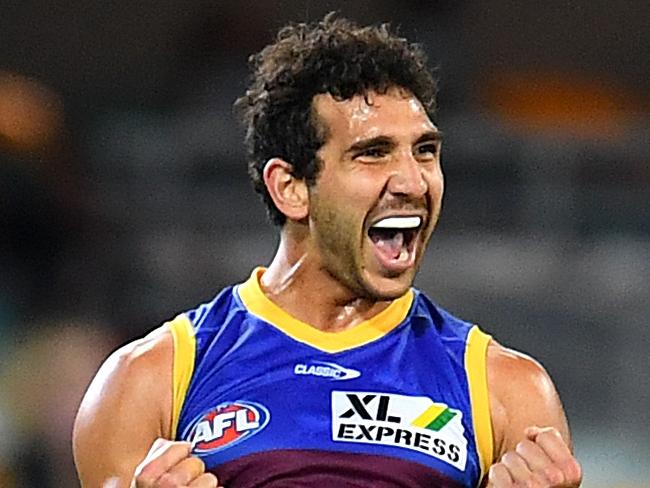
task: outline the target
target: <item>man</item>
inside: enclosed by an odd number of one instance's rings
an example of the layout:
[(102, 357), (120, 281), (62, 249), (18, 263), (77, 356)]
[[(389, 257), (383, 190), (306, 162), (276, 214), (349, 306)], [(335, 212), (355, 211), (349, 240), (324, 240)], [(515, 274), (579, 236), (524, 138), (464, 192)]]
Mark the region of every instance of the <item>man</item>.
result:
[(270, 219), (281, 228), (278, 251), (268, 269), (258, 268), (245, 283), (223, 290), (214, 301), (186, 313), (112, 355), (98, 373), (81, 405), (74, 432), (75, 460), (84, 487), (203, 487), (302, 486), (577, 487), (581, 478), (580, 467), (573, 455), (567, 422), (553, 384), (543, 368), (531, 359), (501, 346), (477, 328), (450, 316), (411, 286), (441, 208), (443, 178), (440, 162), (441, 135), (431, 118), (435, 107), (435, 84), (419, 48), (389, 33), (386, 27), (360, 27), (329, 15), (319, 24), (285, 27), (275, 42), (253, 58), (254, 80), (238, 104), (246, 124), (251, 176), (268, 207)]

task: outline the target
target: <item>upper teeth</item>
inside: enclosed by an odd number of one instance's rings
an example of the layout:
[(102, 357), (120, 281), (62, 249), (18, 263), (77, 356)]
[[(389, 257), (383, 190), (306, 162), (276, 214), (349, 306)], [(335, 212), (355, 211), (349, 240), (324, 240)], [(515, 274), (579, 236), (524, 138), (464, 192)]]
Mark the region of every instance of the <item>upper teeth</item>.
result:
[(372, 227), (377, 228), (390, 228), (409, 229), (418, 227), (421, 223), (421, 217), (417, 216), (412, 217), (388, 217), (381, 220), (374, 224)]

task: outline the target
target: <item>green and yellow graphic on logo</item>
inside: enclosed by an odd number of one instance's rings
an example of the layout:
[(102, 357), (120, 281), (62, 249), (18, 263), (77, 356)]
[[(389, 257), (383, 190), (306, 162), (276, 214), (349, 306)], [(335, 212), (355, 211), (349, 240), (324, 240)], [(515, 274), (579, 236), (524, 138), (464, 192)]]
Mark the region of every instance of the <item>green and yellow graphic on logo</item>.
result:
[(439, 403), (435, 403), (410, 423), (414, 426), (427, 429), (437, 432), (441, 430), (446, 425), (457, 415), (457, 411), (451, 410), (447, 405)]

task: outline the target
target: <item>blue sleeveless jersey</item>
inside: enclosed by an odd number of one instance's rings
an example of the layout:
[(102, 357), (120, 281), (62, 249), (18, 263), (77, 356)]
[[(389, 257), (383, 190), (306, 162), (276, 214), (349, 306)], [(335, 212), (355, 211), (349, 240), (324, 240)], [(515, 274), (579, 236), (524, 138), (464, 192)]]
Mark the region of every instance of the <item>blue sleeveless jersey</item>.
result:
[(492, 459), (492, 436), (487, 396), (486, 351), (490, 338), (476, 327), (459, 320), (432, 304), (421, 292), (412, 289), (375, 317), (351, 329), (335, 333), (322, 332), (292, 317), (268, 299), (260, 289), (259, 279), (265, 270), (259, 268), (245, 283), (225, 289), (212, 301), (186, 313), (167, 324), (174, 338), (174, 377), (173, 428), (177, 440), (191, 441), (194, 452), (227, 488), (320, 486), (389, 487), (477, 487)]

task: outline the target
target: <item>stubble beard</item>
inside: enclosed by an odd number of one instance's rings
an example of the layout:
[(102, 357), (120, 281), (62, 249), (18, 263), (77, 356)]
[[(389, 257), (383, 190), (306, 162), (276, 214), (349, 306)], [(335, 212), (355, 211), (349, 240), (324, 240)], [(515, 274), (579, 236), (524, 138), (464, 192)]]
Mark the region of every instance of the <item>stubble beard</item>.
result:
[[(374, 302), (395, 300), (400, 297), (412, 286), (421, 256), (417, 260), (413, 271), (404, 272), (411, 274), (407, 283), (395, 292), (384, 291), (377, 287), (364, 261), (372, 258), (372, 251), (364, 242), (365, 236), (361, 236), (361, 242), (356, 241), (344, 235), (337, 235), (330, 244), (323, 267), (331, 277), (350, 291), (351, 299), (362, 299)], [(392, 277), (379, 277), (379, 279), (403, 279), (403, 275)]]
[[(335, 281), (350, 292), (350, 301), (354, 299), (362, 299), (375, 302), (380, 301), (388, 301), (396, 299), (403, 295), (412, 285), (417, 274), (433, 229), (429, 230), (418, 244), (419, 249), (413, 269), (394, 277), (381, 276), (377, 279), (401, 279), (404, 274), (409, 273), (408, 281), (396, 291), (392, 292), (383, 291), (377, 287), (365, 262), (373, 258), (373, 250), (368, 246), (367, 235), (363, 232), (364, 226), (359, 230), (355, 220), (341, 218), (341, 213), (337, 209), (321, 208), (313, 216), (313, 221), (318, 238), (317, 244), (321, 250), (321, 268)], [(429, 218), (437, 221), (439, 211)]]

